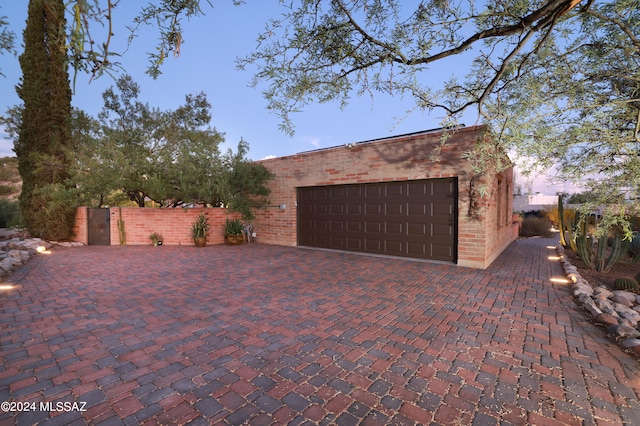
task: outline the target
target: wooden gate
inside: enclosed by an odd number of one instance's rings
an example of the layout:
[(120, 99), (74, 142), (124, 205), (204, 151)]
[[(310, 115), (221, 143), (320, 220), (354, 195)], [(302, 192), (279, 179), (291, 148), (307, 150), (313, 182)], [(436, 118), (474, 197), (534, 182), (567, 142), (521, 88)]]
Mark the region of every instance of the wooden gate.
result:
[(88, 226), (88, 245), (110, 245), (110, 209), (106, 208), (87, 208)]

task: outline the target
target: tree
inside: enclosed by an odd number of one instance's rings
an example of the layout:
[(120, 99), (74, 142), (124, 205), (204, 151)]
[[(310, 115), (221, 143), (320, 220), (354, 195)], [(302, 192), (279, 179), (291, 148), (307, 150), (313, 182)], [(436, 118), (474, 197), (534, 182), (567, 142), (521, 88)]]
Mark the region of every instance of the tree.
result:
[[(501, 149), (529, 159), (531, 168), (557, 166), (561, 178), (588, 182), (599, 203), (612, 206), (603, 223), (603, 227), (621, 223), (630, 237), (628, 222), (629, 206), (622, 199), (637, 200), (640, 181), (640, 4), (637, 0), (490, 0), (486, 2), (433, 0), (408, 3), (395, 0), (299, 0), (279, 20), (273, 21), (260, 38), (258, 51), (238, 62), (240, 67), (257, 66), (254, 84), (268, 83), (265, 93), (269, 108), (281, 116), (284, 131), (294, 131), (290, 115), (312, 102), (336, 101), (346, 106), (351, 96), (381, 92), (396, 96), (411, 96), (414, 101), (413, 109), (440, 110), (445, 114), (444, 124), (454, 123), (471, 106), (494, 131)], [(429, 79), (430, 70), (445, 59), (465, 54), (471, 60), (468, 74), (440, 83)], [(494, 168), (495, 162), (488, 156), (485, 168)]]
[(20, 205), (25, 224), (31, 235), (51, 239), (68, 238), (71, 234), (74, 220), (75, 204), (69, 193), (66, 181), (69, 176), (67, 154), (70, 138), (71, 93), (67, 71), (67, 59), (65, 45), (65, 9), (62, 1), (44, 0), (30, 0), (26, 27), (24, 31), (24, 52), (19, 58), (23, 76), (17, 91), (24, 103), (19, 122), (19, 133), (14, 150), (18, 156), (19, 171), (23, 181)]
[(616, 224), (624, 226), (627, 236), (631, 235), (627, 217), (637, 214), (640, 185), (640, 10), (638, 2), (619, 1), (592, 7), (580, 16), (580, 37), (552, 39), (518, 70), (519, 83), (506, 88), (493, 102), (491, 109), (496, 117), (495, 124), (500, 130), (503, 142), (530, 160), (531, 167), (555, 165), (560, 179), (582, 182), (589, 194), (585, 209), (592, 210), (605, 205), (604, 219), (600, 225), (603, 230)]
[(203, 93), (185, 96), (185, 103), (174, 110), (162, 111), (139, 101), (140, 89), (130, 76), (123, 76), (117, 82), (117, 87), (108, 89), (103, 95), (105, 103), (97, 121), (78, 111), (74, 116), (74, 140), (77, 144), (75, 171), (72, 181), (82, 199), (99, 205), (119, 192), (142, 208), (148, 199), (163, 207), (175, 207), (187, 204), (197, 204), (215, 206), (227, 205), (231, 210), (239, 211), (246, 217), (251, 217), (251, 209), (263, 204), (269, 192), (265, 185), (271, 175), (264, 166), (252, 163), (246, 158), (248, 144), (241, 140), (236, 153), (230, 150), (222, 157), (218, 146), (224, 142), (224, 135), (208, 125), (211, 119), (209, 102)]
[[(5, 16), (0, 16), (0, 54), (9, 53), (15, 53), (15, 34), (7, 29), (7, 27), (9, 24)], [(5, 76), (1, 72), (0, 73), (1, 76)]]
[(249, 221), (253, 220), (254, 216), (252, 210), (258, 208), (267, 204), (270, 191), (266, 184), (269, 180), (273, 178), (273, 174), (263, 165), (251, 161), (246, 158), (249, 148), (247, 141), (241, 140), (238, 145), (236, 153), (230, 150), (228, 151), (223, 160), (224, 168), (224, 172), (221, 176), (222, 180), (220, 187), (222, 191), (222, 197), (223, 204), (227, 206), (229, 210), (241, 213), (244, 220)]
[[(470, 106), (475, 105), (480, 114), (486, 114), (483, 103), (508, 85), (510, 72), (529, 60), (530, 54), (545, 46), (550, 36), (566, 30), (568, 24), (591, 7), (593, 1), (565, 0), (531, 1), (493, 0), (481, 3), (463, 0), (444, 1), (435, 0), (406, 3), (395, 0), (300, 0), (279, 20), (273, 21), (259, 39), (259, 48), (255, 53), (240, 61), (240, 68), (256, 64), (257, 71), (254, 83), (267, 82), (269, 86), (265, 93), (269, 107), (282, 117), (284, 130), (292, 131), (290, 114), (313, 102), (337, 101), (344, 106), (353, 94), (363, 95), (379, 92), (400, 96), (410, 95), (415, 99), (415, 108), (431, 110), (439, 108), (453, 119)], [(473, 70), (461, 84), (455, 78), (443, 85), (428, 78), (430, 69), (447, 58), (472, 54)]]
[(99, 181), (97, 186), (86, 188), (91, 193), (101, 186), (103, 191), (121, 190), (133, 201), (141, 207), (145, 207), (145, 200), (152, 200), (163, 206), (177, 206), (187, 202), (217, 202), (217, 199), (207, 199), (213, 191), (214, 178), (209, 171), (219, 169), (219, 144), (224, 141), (222, 134), (207, 125), (211, 118), (209, 111), (210, 106), (204, 94), (186, 96), (184, 104), (174, 111), (161, 111), (138, 100), (140, 89), (130, 76), (126, 75), (117, 80), (117, 89), (111, 88), (103, 93), (104, 106), (98, 117), (100, 128), (97, 141), (101, 148), (97, 150), (89, 149), (82, 158), (84, 175), (95, 173)]

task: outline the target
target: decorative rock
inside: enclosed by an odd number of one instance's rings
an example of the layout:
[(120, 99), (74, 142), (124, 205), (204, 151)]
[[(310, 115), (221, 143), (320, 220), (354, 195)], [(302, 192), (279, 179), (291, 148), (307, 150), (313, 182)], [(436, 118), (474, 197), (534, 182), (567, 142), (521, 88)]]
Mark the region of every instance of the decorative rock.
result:
[(612, 302), (617, 304), (621, 304), (628, 307), (632, 307), (634, 305), (633, 304), (629, 299), (619, 295), (614, 295), (611, 299)]
[(615, 335), (622, 338), (635, 338), (640, 337), (640, 331), (632, 327), (627, 326), (623, 325), (612, 325), (607, 328), (607, 330), (610, 334)]
[[(54, 244), (43, 240), (39, 238), (19, 238), (22, 232), (4, 229), (2, 235), (8, 237), (13, 236), (13, 238), (4, 240), (0, 240), (0, 276), (4, 276), (8, 275), (16, 268), (25, 263), (32, 257), (44, 250), (51, 248)], [(85, 245), (81, 243), (70, 243), (74, 245)]]
[(574, 296), (578, 297), (582, 294), (587, 294), (585, 295), (589, 296), (593, 295), (594, 291), (592, 287), (586, 284), (578, 282), (573, 287), (573, 292)]
[(632, 323), (640, 321), (640, 314), (634, 310), (622, 304), (616, 303), (614, 307), (617, 313), (622, 317), (632, 322)]
[(585, 294), (581, 294), (578, 298), (578, 300), (582, 303), (584, 308), (588, 312), (593, 316), (595, 316), (599, 315), (603, 313), (596, 305), (594, 301), (589, 295)]
[(623, 341), (622, 344), (625, 348), (631, 348), (636, 346), (640, 346), (640, 339), (636, 338), (630, 338)]
[(9, 272), (13, 270), (14, 269), (14, 265), (9, 258), (5, 258), (0, 261), (0, 269), (5, 272)]
[(615, 310), (613, 303), (612, 304), (609, 300), (603, 299), (595, 299), (594, 301), (597, 307), (602, 310), (602, 312), (615, 316), (619, 316)]
[(625, 340), (621, 342), (622, 346), (628, 349), (634, 353), (640, 355), (640, 339), (635, 338), (631, 338)]
[(594, 295), (596, 298), (603, 299), (607, 299), (611, 297), (613, 297), (614, 294), (606, 288), (601, 286), (599, 286), (594, 289)]
[(56, 244), (62, 247), (73, 247), (84, 246), (84, 244), (80, 242), (61, 242)]
[(635, 303), (636, 298), (636, 294), (628, 291), (622, 290), (617, 290), (613, 292), (615, 296), (619, 296), (628, 299), (631, 303)]
[[(605, 286), (599, 286), (593, 289), (593, 293), (584, 289), (583, 285), (590, 286), (588, 282), (582, 278), (577, 270), (565, 259), (561, 260), (566, 276), (575, 283), (572, 287), (573, 293), (579, 303), (584, 307), (585, 311), (590, 313), (596, 322), (608, 326), (607, 330), (611, 334), (624, 339), (621, 344), (630, 351), (640, 356), (640, 330), (638, 326), (640, 319), (640, 295), (628, 291), (618, 290), (612, 292)], [(556, 249), (561, 256), (564, 252), (564, 248), (558, 245)]]
[(596, 322), (607, 325), (617, 325), (619, 324), (617, 318), (612, 315), (607, 313), (603, 313), (596, 316), (595, 319)]

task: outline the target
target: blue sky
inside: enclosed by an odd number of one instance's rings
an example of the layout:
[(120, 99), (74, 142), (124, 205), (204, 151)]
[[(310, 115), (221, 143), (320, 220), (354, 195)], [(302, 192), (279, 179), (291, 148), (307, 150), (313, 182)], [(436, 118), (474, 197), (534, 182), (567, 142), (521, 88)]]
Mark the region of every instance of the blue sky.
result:
[[(369, 97), (353, 98), (350, 104), (342, 111), (336, 103), (312, 105), (291, 117), (297, 130), (293, 138), (278, 130), (279, 118), (268, 111), (260, 89), (249, 87), (252, 76), (251, 70), (237, 71), (235, 60), (251, 53), (256, 47), (256, 38), (269, 18), (276, 18), (282, 13), (281, 6), (277, 0), (249, 2), (242, 6), (233, 6), (231, 0), (213, 1), (213, 9), (202, 0), (205, 15), (184, 23), (184, 41), (179, 58), (170, 57), (163, 66), (161, 76), (155, 81), (145, 74), (148, 61), (146, 53), (154, 49), (156, 34), (151, 27), (143, 28), (131, 48), (119, 59), (124, 69), (141, 87), (141, 100), (161, 109), (172, 109), (183, 103), (185, 94), (205, 92), (212, 107), (212, 125), (226, 135), (227, 147), (234, 148), (241, 137), (250, 143), (249, 158), (259, 159), (269, 156), (283, 156), (305, 151), (439, 127), (443, 114), (439, 110), (431, 114), (415, 112), (405, 118), (406, 112), (414, 105), (411, 97), (393, 97), (377, 94), (373, 100)], [(116, 83), (107, 75), (89, 83), (88, 75), (78, 75), (72, 102), (74, 106), (96, 116), (102, 106), (102, 92)], [(5, 54), (0, 57), (0, 68), (5, 77), (0, 77), (0, 113), (21, 102), (15, 92), (21, 73), (17, 57)], [(113, 51), (124, 51), (129, 33), (125, 28), (145, 2), (135, 2), (123, 0), (115, 9)], [(0, 5), (0, 15), (8, 18), (11, 29), (16, 33), (19, 54), (22, 49), (22, 35), (27, 13), (28, 0), (14, 0)], [(470, 58), (456, 58), (442, 63), (439, 67), (423, 77), (439, 85), (455, 72), (466, 68), (464, 64)], [(0, 156), (12, 155), (12, 143), (0, 127)], [(468, 125), (475, 125), (475, 116), (471, 110), (463, 122)], [(94, 38), (99, 39), (97, 26), (91, 31)]]

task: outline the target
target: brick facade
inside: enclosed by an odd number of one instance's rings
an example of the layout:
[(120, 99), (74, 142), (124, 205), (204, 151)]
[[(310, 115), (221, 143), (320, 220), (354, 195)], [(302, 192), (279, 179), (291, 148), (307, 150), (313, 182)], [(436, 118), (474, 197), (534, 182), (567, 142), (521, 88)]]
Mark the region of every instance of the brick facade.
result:
[[(489, 177), (490, 196), (469, 196), (473, 174), (468, 163), (462, 158), (462, 154), (473, 147), (484, 127), (480, 126), (459, 129), (443, 144), (439, 143), (442, 135), (438, 132), (428, 132), (326, 149), (260, 161), (276, 175), (271, 184), (270, 206), (256, 212), (256, 219), (253, 223), (259, 242), (291, 246), (297, 245), (296, 210), (297, 187), (456, 177), (458, 178), (458, 265), (477, 268), (486, 268), (510, 242), (517, 238), (517, 226), (511, 223), (513, 176), (512, 169), (505, 170), (498, 176)], [(469, 205), (472, 198), (477, 200), (477, 208), (470, 212)], [(473, 180), (477, 187), (480, 183), (477, 178)]]
[[(474, 146), (485, 127), (477, 126), (457, 130), (445, 144), (441, 143), (442, 132), (426, 132), (325, 149), (260, 161), (276, 175), (269, 185), (271, 190), (270, 205), (257, 211), (253, 224), (259, 242), (287, 246), (297, 246), (297, 187), (428, 179), (433, 178), (458, 178), (458, 218), (457, 265), (485, 269), (518, 235), (518, 226), (512, 222), (513, 169), (508, 169), (497, 175), (480, 178), (474, 175), (469, 164), (461, 155)], [(167, 209), (136, 208), (122, 208), (128, 245), (150, 244), (149, 235), (153, 232), (161, 233), (164, 245), (193, 245), (190, 235), (191, 224), (203, 210), (211, 223), (208, 244), (224, 243), (223, 230), (225, 219), (229, 216), (225, 208)], [(83, 207), (76, 211), (76, 241), (87, 242), (87, 210)], [(119, 245), (117, 222), (120, 210), (116, 207), (110, 209), (111, 245)], [(484, 183), (489, 190), (489, 195), (481, 198), (477, 189)]]
[[(147, 245), (151, 244), (149, 237), (151, 233), (158, 232), (162, 237), (163, 245), (194, 245), (190, 230), (193, 223), (202, 211), (209, 220), (210, 229), (207, 239), (207, 244), (219, 244), (224, 243), (224, 236), (223, 232), (226, 219), (234, 216), (228, 214), (226, 209), (220, 208), (149, 208), (127, 207), (111, 207), (110, 212), (110, 235), (111, 245), (119, 245), (118, 219), (120, 218), (120, 210), (125, 225), (126, 241), (127, 245)], [(76, 212), (75, 240), (86, 244), (88, 240), (87, 207), (79, 207)]]

